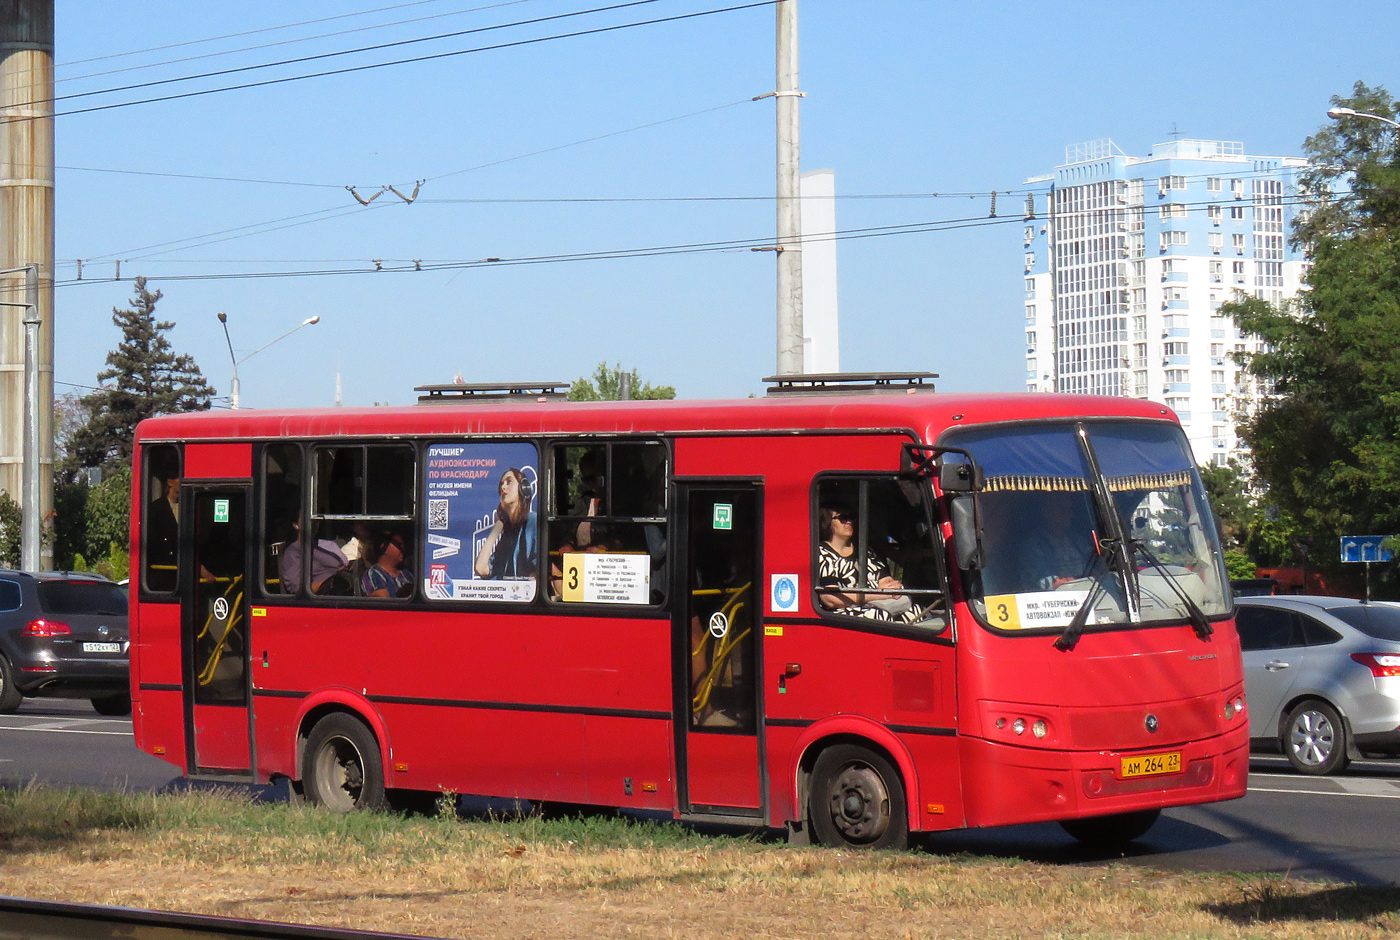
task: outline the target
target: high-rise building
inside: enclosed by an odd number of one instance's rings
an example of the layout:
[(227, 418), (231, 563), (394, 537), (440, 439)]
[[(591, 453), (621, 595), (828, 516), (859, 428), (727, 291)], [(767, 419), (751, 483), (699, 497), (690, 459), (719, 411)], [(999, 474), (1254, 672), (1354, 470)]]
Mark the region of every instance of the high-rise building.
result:
[(1259, 338), (1242, 334), (1217, 309), (1239, 290), (1275, 303), (1297, 293), (1305, 259), (1288, 246), (1288, 235), (1298, 204), (1298, 178), (1307, 161), (1299, 157), (1247, 156), (1242, 143), (1183, 139), (1155, 145), (1147, 157), (1128, 156), (1107, 139), (1066, 147), (1065, 164), (1031, 182), (1050, 182), (1050, 191), (1023, 225), (1027, 390), (1136, 397), (1161, 401), (1178, 413), (1199, 463), (1222, 464), (1237, 453), (1235, 416), (1248, 412), (1258, 398), (1258, 384), (1234, 362), (1234, 353), (1261, 351)]

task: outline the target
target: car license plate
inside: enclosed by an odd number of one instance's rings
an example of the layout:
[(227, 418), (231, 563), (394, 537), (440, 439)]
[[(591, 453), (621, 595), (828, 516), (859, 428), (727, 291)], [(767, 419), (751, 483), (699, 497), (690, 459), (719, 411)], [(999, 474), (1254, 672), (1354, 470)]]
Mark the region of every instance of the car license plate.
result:
[(81, 645), (84, 653), (119, 653), (121, 650), (121, 644), (112, 642), (85, 642)]
[(1174, 773), (1180, 772), (1182, 759), (1181, 751), (1161, 754), (1139, 755), (1131, 757), (1123, 757), (1121, 763), (1121, 777), (1125, 778)]

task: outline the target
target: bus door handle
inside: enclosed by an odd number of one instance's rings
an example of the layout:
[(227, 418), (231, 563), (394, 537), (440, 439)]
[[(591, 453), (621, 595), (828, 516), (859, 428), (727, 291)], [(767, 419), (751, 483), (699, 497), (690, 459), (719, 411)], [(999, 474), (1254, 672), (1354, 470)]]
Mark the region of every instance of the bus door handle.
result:
[(779, 679), (778, 690), (780, 694), (786, 693), (787, 689), (786, 684), (788, 679), (795, 677), (801, 674), (802, 668), (800, 663), (787, 663), (784, 667), (783, 671)]
[(1271, 672), (1275, 672), (1290, 668), (1290, 663), (1279, 660), (1273, 660), (1266, 664), (1264, 668)]

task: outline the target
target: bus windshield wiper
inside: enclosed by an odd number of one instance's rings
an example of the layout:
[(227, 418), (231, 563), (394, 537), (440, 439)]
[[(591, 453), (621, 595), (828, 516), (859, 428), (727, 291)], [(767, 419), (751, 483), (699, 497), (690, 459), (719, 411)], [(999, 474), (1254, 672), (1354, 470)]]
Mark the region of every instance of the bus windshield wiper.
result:
[(1099, 560), (1107, 559), (1106, 568), (1095, 576), (1088, 594), (1077, 610), (1073, 618), (1053, 644), (1055, 648), (1066, 652), (1074, 649), (1092, 611), (1098, 600), (1105, 592), (1104, 581), (1115, 566), (1116, 550), (1106, 554), (1101, 547), (1089, 572), (1092, 573), (1098, 566)]
[(1214, 630), (1203, 611), (1184, 591), (1164, 564), (1151, 553), (1143, 542), (1132, 538), (1128, 544), (1130, 558), (1139, 552), (1167, 583), (1181, 601), (1197, 637), (1203, 639), (1213, 634)]

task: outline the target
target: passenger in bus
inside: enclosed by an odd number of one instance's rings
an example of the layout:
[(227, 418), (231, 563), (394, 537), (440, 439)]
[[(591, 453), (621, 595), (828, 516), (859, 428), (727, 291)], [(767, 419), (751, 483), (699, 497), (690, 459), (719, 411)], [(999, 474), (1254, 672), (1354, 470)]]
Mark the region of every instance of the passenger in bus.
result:
[(146, 547), (148, 571), (148, 588), (154, 591), (173, 591), (176, 586), (176, 570), (178, 541), (180, 476), (171, 475), (162, 479), (163, 492), (148, 503), (146, 523)]
[[(335, 589), (338, 583), (336, 576), (347, 570), (349, 562), (337, 543), (331, 539), (317, 539), (311, 558), (311, 590), (313, 594), (351, 593)], [(298, 520), (293, 522), (293, 528), (297, 535), (287, 543), (278, 556), (279, 569), (284, 593), (295, 594), (300, 592), (302, 550), (299, 535), (301, 526)]]
[[(829, 610), (845, 615), (880, 621), (912, 622), (917, 619), (917, 613), (907, 595), (890, 595), (868, 594), (855, 589), (861, 585), (858, 575), (857, 522), (854, 512), (845, 507), (825, 506), (818, 510), (821, 542), (819, 548), (819, 582), (822, 587), (843, 589), (819, 593), (820, 603)], [(867, 548), (865, 586), (885, 590), (902, 590), (904, 585), (893, 576), (889, 562)]]
[(493, 580), (526, 580), (534, 578), (537, 566), (538, 542), (537, 518), (533, 506), (533, 487), (520, 469), (511, 467), (502, 474), (498, 486), (500, 501), (495, 513), (495, 520), (475, 559), (474, 568), (476, 577)]
[[(606, 514), (606, 488), (603, 470), (604, 456), (601, 451), (589, 450), (581, 455), (578, 462), (579, 480), (579, 489), (570, 510), (570, 515), (591, 517)], [(582, 522), (577, 526), (576, 541), (581, 548), (587, 546), (598, 539), (592, 523)]]
[(413, 573), (404, 565), (405, 555), (405, 542), (403, 536), (386, 530), (378, 534), (371, 545), (370, 556), (365, 559), (373, 564), (365, 570), (362, 580), (362, 588), (366, 597), (405, 597), (411, 595), (413, 588)]

